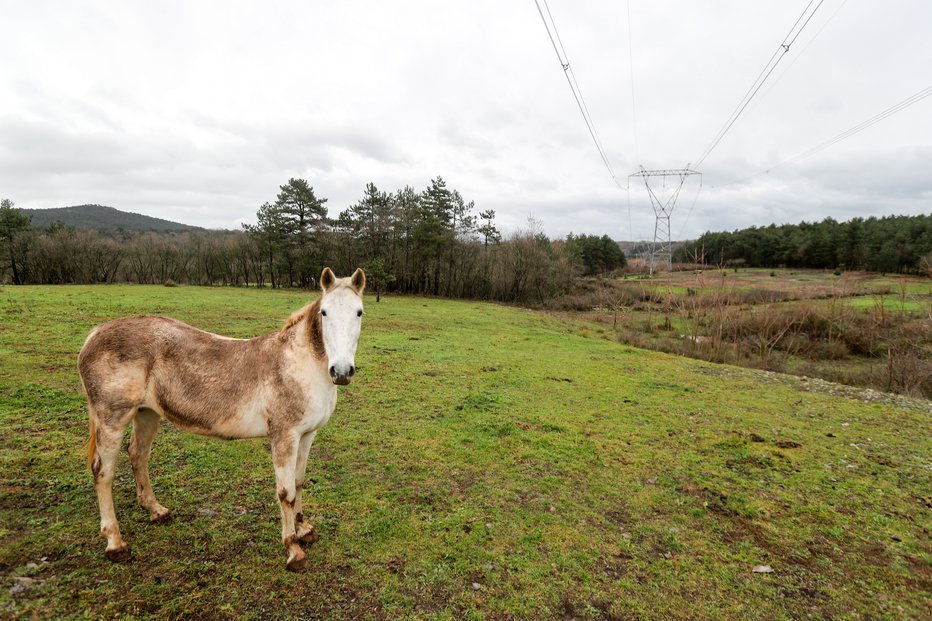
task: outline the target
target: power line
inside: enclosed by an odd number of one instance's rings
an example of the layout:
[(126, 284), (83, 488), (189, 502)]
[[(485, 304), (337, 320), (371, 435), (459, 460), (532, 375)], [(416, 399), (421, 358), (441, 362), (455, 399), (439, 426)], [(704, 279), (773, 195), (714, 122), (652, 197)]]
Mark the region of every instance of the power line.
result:
[(604, 147), (597, 133), (589, 110), (575, 76), (572, 66), (570, 65), (568, 55), (563, 44), (548, 4), (546, 0), (544, 0), (544, 6), (551, 24), (553, 25), (553, 31), (562, 54), (562, 58), (566, 60), (565, 72), (572, 81), (572, 87), (579, 96), (579, 101), (581, 102), (584, 113), (584, 118), (588, 118), (592, 125), (593, 133), (593, 137), (601, 153), (605, 152)]
[(761, 97), (757, 99), (755, 104), (748, 109), (753, 111), (763, 98), (765, 98), (792, 68), (805, 53), (812, 44), (833, 20), (841, 10), (847, 4), (848, 0), (843, 0), (835, 10), (812, 37), (806, 43), (793, 58), (788, 65), (784, 67), (783, 71), (770, 81), (768, 88), (761, 93)]
[(699, 184), (695, 194), (692, 202), (677, 237), (678, 239), (682, 239), (682, 236), (700, 194), (703, 186), (702, 176), (700, 174), (699, 180)]
[[(546, 0), (543, 1), (551, 20), (549, 25), (538, 0), (534, 0), (537, 8), (560, 64), (591, 137), (607, 170), (616, 184), (621, 187), (613, 170), (597, 133), (594, 123), (589, 113), (580, 89), (573, 73), (567, 56), (561, 41), (558, 48), (559, 35)], [(554, 28), (551, 34), (551, 24)]]
[(780, 165), (794, 161), (804, 159), (818, 152), (828, 148), (852, 136), (909, 107), (932, 94), (932, 86), (929, 86), (884, 111), (828, 140), (780, 164)]
[(698, 168), (717, 146), (735, 123), (785, 55), (825, 0), (820, 0), (811, 13), (809, 10), (815, 0), (810, 0), (803, 11), (781, 43), (743, 97), (736, 108), (698, 160), (695, 166)]
[(630, 0), (627, 0), (626, 5), (627, 11), (627, 15), (629, 63), (629, 73), (630, 77), (633, 135), (634, 139), (636, 156), (638, 161), (640, 161), (637, 130), (637, 121), (635, 99), (635, 87), (633, 62), (631, 16), (630, 7)]
[(744, 182), (788, 164), (807, 158), (838, 143), (851, 137), (919, 102), (932, 94), (932, 84), (868, 119), (829, 139), (811, 148), (768, 168), (747, 177), (717, 187), (720, 188)]

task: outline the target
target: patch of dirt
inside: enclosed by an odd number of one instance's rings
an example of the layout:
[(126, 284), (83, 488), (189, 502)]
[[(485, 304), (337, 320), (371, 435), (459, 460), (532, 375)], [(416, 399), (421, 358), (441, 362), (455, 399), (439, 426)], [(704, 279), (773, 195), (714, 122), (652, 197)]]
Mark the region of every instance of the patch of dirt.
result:
[(773, 468), (773, 462), (768, 458), (754, 455), (750, 455), (739, 459), (730, 459), (725, 462), (727, 468), (740, 472), (746, 473), (752, 468)]
[(704, 486), (701, 487), (695, 483), (690, 481), (675, 488), (679, 492), (693, 497), (703, 501), (703, 505), (711, 511), (720, 515), (729, 516), (738, 516), (737, 512), (733, 509), (727, 506), (727, 495)]
[(897, 467), (899, 464), (893, 460), (887, 457), (882, 455), (872, 454), (868, 454), (867, 459), (881, 465), (889, 467)]
[(611, 602), (607, 600), (594, 600), (589, 602), (583, 603), (574, 602), (571, 595), (565, 594), (562, 599), (558, 611), (560, 621), (581, 621), (593, 618), (589, 610), (594, 609), (599, 612), (598, 618), (607, 621), (628, 621), (638, 618), (632, 615), (619, 615), (611, 612)]

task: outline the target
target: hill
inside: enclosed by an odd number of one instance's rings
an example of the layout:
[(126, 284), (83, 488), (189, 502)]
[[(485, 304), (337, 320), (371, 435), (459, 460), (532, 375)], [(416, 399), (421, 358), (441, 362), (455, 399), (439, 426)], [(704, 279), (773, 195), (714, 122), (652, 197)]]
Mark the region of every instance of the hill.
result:
[(66, 226), (82, 229), (90, 229), (102, 231), (122, 229), (129, 231), (161, 231), (159, 232), (198, 230), (200, 228), (163, 219), (119, 210), (112, 207), (97, 205), (82, 205), (47, 209), (19, 209), (22, 213), (32, 218), (32, 225), (38, 228), (45, 228), (57, 222), (61, 222)]

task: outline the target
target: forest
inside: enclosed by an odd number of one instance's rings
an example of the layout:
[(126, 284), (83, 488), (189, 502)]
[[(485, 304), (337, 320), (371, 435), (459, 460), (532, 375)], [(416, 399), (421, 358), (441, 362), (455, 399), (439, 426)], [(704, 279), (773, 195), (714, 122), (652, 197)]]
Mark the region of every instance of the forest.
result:
[(815, 223), (804, 222), (794, 225), (755, 227), (729, 232), (707, 232), (698, 239), (677, 249), (673, 258), (674, 262), (773, 268), (780, 267), (870, 271), (884, 273), (926, 273), (932, 266), (932, 215), (859, 218), (840, 223), (831, 218)]
[[(39, 228), (7, 198), (0, 205), (0, 280), (17, 284), (110, 283), (175, 284), (313, 288), (324, 265), (344, 274), (364, 266), (372, 290), (520, 303), (542, 303), (571, 289), (575, 277), (611, 273), (627, 266), (625, 255), (608, 235), (570, 235), (551, 240), (533, 218), (524, 229), (504, 237), (496, 226), (494, 210), (480, 210), (438, 176), (419, 192), (410, 186), (386, 192), (369, 182), (358, 201), (331, 217), (326, 198), (319, 196), (305, 179), (291, 179), (280, 187), (276, 198), (259, 206), (254, 224), (237, 231), (200, 229), (144, 231), (122, 229), (96, 230), (67, 226), (59, 222)], [(673, 261), (682, 267), (699, 265), (806, 268), (928, 274), (932, 268), (932, 215), (857, 218), (841, 223), (829, 218), (817, 223), (758, 227), (730, 232), (708, 232), (676, 249)]]
[(280, 188), (275, 200), (259, 206), (255, 225), (247, 225), (240, 231), (102, 231), (74, 228), (58, 223), (42, 228), (32, 227), (30, 219), (5, 198), (0, 209), (0, 245), (6, 265), (0, 279), (19, 284), (112, 283), (226, 285), (313, 288), (324, 265), (346, 275), (360, 265), (366, 269), (369, 285), (377, 294), (383, 291), (515, 302), (540, 302), (566, 291), (577, 273), (594, 274), (625, 267), (625, 256), (608, 236), (571, 235), (564, 240), (551, 240), (542, 231), (540, 223), (530, 219), (525, 229), (503, 238), (495, 224), (494, 210), (477, 211), (475, 205), (437, 176), (420, 192), (410, 186), (388, 193), (368, 183), (360, 200), (331, 218), (326, 202), (305, 179), (291, 179)]

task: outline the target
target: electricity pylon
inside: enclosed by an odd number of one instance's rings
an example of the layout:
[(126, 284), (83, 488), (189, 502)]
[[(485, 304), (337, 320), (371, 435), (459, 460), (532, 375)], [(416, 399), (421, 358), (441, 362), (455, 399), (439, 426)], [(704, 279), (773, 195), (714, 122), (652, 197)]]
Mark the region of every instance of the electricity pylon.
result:
[[(689, 163), (684, 169), (672, 169), (646, 170), (642, 165), (640, 171), (629, 175), (629, 186), (631, 177), (641, 177), (645, 184), (656, 216), (654, 236), (650, 254), (650, 276), (654, 273), (658, 262), (664, 261), (668, 271), (672, 269), (672, 247), (670, 219), (678, 196), (687, 178), (692, 175), (702, 175), (699, 172), (689, 169)], [(662, 177), (665, 188), (667, 177), (675, 177), (679, 180), (674, 190), (665, 198), (662, 191), (660, 196), (651, 188), (650, 181), (652, 177)]]

